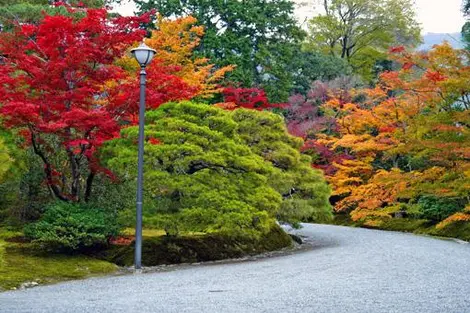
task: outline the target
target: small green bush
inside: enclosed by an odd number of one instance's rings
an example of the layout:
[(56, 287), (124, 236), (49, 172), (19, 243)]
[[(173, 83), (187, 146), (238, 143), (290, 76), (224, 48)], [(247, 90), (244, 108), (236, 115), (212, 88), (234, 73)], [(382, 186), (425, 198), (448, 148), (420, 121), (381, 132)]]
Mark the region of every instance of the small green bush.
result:
[(424, 196), (419, 199), (418, 204), (420, 214), (418, 218), (430, 220), (435, 222), (439, 222), (456, 213), (463, 210), (466, 204), (459, 201), (461, 199), (444, 198), (440, 198), (432, 196)]
[(51, 251), (73, 251), (107, 244), (110, 237), (115, 236), (119, 233), (119, 227), (113, 214), (103, 210), (81, 204), (59, 203), (55, 203), (47, 208), (41, 219), (37, 222), (26, 226), (24, 230), (25, 236), (44, 249)]

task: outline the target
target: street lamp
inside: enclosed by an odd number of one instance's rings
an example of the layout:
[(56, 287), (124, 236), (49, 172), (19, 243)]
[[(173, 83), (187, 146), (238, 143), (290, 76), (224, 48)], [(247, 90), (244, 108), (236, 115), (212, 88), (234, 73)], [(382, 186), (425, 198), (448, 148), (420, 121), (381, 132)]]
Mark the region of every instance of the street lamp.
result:
[(138, 167), (137, 188), (136, 211), (136, 221), (135, 244), (135, 269), (140, 271), (141, 267), (142, 245), (142, 216), (143, 194), (143, 167), (144, 145), (145, 106), (146, 73), (145, 68), (151, 61), (156, 54), (156, 50), (150, 48), (144, 42), (140, 46), (131, 50), (133, 56), (137, 61), (141, 67), (140, 74), (140, 93), (139, 116), (139, 130), (138, 153)]

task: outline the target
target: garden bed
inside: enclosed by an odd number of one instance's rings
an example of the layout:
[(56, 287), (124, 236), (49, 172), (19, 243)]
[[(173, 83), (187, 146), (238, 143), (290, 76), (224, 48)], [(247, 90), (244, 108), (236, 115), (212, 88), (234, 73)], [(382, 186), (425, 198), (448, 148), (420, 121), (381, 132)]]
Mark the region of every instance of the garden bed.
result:
[(422, 235), (458, 239), (470, 242), (470, 223), (461, 221), (454, 222), (443, 228), (436, 228), (436, 224), (428, 220), (421, 219), (399, 218), (392, 218), (383, 220), (381, 219), (370, 220), (361, 222), (359, 221), (354, 222), (347, 216), (343, 214), (336, 215), (332, 224), (344, 226), (358, 227), (391, 231), (408, 232)]
[[(279, 250), (293, 245), (292, 238), (279, 227), (275, 227), (268, 233), (257, 240), (240, 237), (230, 237), (217, 234), (195, 235), (186, 235), (179, 237), (170, 237), (166, 236), (152, 237), (148, 237), (144, 236), (143, 240), (142, 255), (142, 264), (145, 266), (153, 266), (171, 264), (192, 263), (237, 258), (255, 254)], [(134, 248), (132, 243), (128, 245), (113, 245), (109, 249), (93, 254), (97, 257), (116, 264), (120, 266), (132, 266), (134, 259)]]

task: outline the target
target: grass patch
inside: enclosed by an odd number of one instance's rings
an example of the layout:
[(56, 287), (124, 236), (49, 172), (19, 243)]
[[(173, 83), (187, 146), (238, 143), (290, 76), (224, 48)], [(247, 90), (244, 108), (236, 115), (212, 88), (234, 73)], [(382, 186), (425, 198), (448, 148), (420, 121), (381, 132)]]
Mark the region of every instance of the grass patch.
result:
[(111, 273), (117, 270), (117, 266), (111, 263), (86, 256), (78, 255), (46, 255), (34, 251), (29, 243), (15, 242), (14, 238), (21, 234), (17, 232), (11, 232), (4, 229), (0, 228), (0, 290), (6, 290), (19, 287), (22, 283), (29, 282), (36, 282), (40, 284), (52, 283), (67, 280), (85, 278), (87, 277)]
[[(143, 228), (142, 233), (143, 237), (161, 237), (166, 235), (166, 232), (162, 229), (155, 229)], [(135, 229), (133, 228), (127, 228), (122, 231), (122, 235), (129, 236), (134, 236), (135, 234)], [(192, 236), (205, 235), (205, 233), (199, 232), (181, 232), (182, 237), (183, 236)]]
[(0, 270), (4, 265), (5, 267), (5, 249), (6, 243), (4, 241), (0, 240)]

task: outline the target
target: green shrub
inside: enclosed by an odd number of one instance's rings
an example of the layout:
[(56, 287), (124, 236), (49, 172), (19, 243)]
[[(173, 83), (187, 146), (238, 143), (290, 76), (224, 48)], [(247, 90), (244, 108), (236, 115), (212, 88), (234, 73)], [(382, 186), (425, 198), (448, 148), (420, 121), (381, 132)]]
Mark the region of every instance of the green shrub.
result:
[[(256, 238), (265, 234), (274, 224), (276, 218), (289, 222), (295, 222), (307, 220), (322, 221), (331, 218), (331, 207), (328, 201), (330, 190), (321, 172), (311, 168), (310, 158), (302, 155), (299, 150), (303, 143), (301, 139), (289, 135), (282, 118), (272, 113), (247, 110), (228, 111), (202, 104), (183, 102), (162, 105), (157, 110), (146, 112), (147, 123), (145, 129), (148, 140), (146, 144), (145, 183), (144, 225), (165, 230), (168, 235), (177, 235), (182, 231), (211, 233), (215, 232), (230, 236), (235, 235)], [(123, 129), (120, 138), (109, 142), (101, 149), (101, 160), (124, 181), (133, 182), (136, 176), (135, 160), (137, 153), (136, 139), (139, 131), (135, 126)], [(120, 214), (132, 219), (130, 211), (125, 211)], [(158, 139), (157, 144), (149, 139)]]
[(463, 210), (466, 204), (459, 201), (461, 199), (444, 198), (440, 198), (432, 196), (424, 196), (419, 199), (418, 203), (420, 214), (419, 218), (430, 220), (436, 222), (442, 221), (453, 214)]
[(118, 234), (119, 230), (115, 216), (106, 211), (85, 205), (64, 203), (55, 203), (47, 208), (41, 219), (37, 222), (26, 226), (24, 230), (25, 236), (44, 249), (51, 251), (73, 251), (107, 244), (109, 238)]

